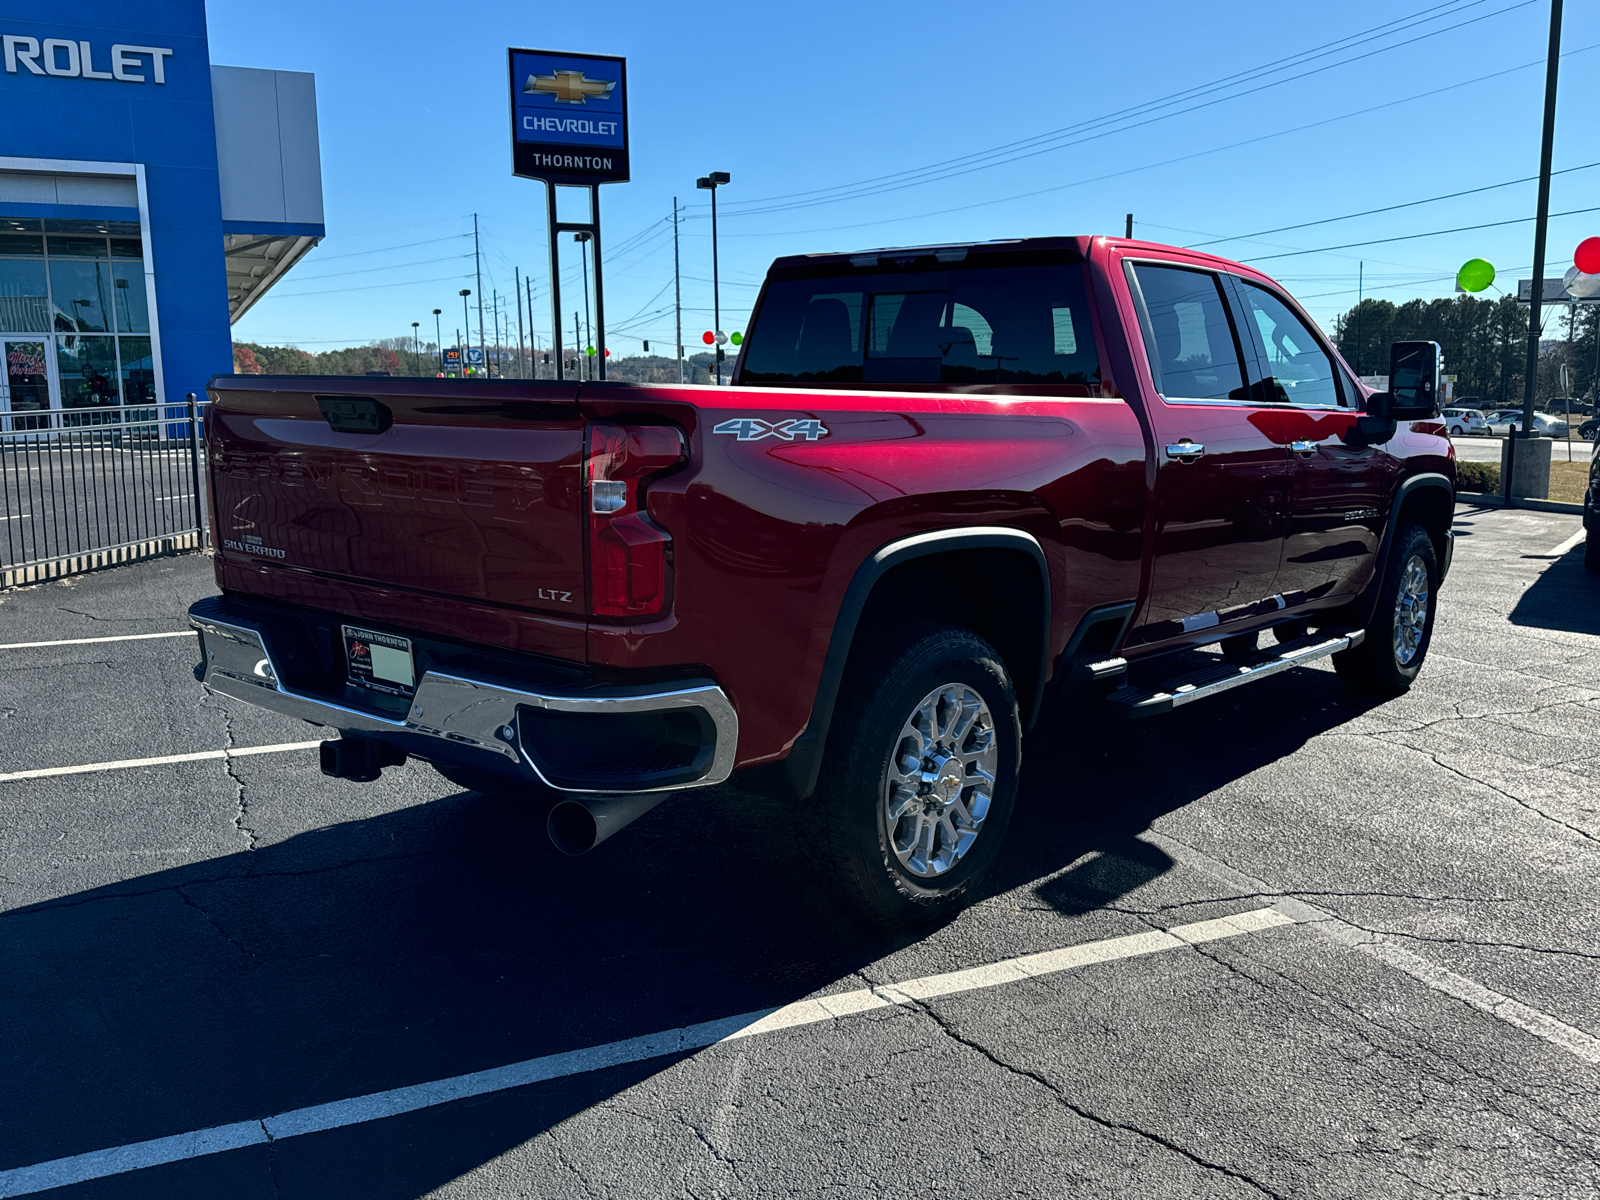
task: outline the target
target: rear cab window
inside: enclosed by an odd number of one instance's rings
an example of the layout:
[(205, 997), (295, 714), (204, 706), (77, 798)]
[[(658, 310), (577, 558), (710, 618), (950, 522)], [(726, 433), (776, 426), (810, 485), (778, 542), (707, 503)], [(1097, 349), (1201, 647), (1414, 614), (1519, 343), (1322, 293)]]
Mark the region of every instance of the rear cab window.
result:
[(911, 254), (903, 261), (888, 253), (786, 269), (776, 265), (765, 287), (749, 332), (736, 382), (741, 385), (827, 386), (1004, 385), (1071, 396), (1100, 395), (1101, 369), (1087, 299), (1083, 264), (1075, 252), (973, 253), (957, 250)]

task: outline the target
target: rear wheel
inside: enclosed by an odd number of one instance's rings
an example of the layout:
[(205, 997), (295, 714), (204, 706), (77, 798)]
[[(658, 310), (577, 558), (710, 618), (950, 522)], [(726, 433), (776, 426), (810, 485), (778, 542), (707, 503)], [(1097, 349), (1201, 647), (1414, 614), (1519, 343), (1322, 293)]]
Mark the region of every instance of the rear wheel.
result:
[(1376, 606), (1361, 646), (1332, 656), (1335, 668), (1346, 684), (1354, 690), (1375, 694), (1396, 694), (1409, 688), (1419, 673), (1431, 641), (1438, 584), (1438, 569), (1434, 546), (1426, 530), (1416, 524), (1403, 524), (1396, 530), (1394, 550), (1381, 582)]
[(1021, 752), (1021, 725), (1013, 687), (997, 651), (971, 632), (954, 627), (920, 626), (849, 670), (816, 795), (803, 820), (814, 827), (812, 840), (848, 901), (877, 924), (904, 928), (937, 920), (959, 911), (995, 859), (1013, 812)]

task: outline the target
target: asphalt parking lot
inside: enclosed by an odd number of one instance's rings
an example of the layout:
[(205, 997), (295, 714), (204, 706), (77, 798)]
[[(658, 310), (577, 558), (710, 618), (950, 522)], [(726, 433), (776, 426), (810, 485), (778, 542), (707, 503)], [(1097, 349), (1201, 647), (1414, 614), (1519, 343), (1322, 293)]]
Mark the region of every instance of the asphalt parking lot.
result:
[(673, 799), (585, 858), (562, 858), (544, 838), (544, 812), (464, 793), (418, 762), (362, 786), (319, 775), (312, 728), (204, 695), (191, 676), (195, 645), (181, 614), (212, 586), (204, 557), (168, 558), (0, 595), (0, 1131), (0, 1195), (272, 1197), (570, 1196), (1577, 1197), (1600, 1194), (1600, 578), (1584, 573), (1576, 516), (1464, 508), (1428, 666), (1409, 695), (1378, 705), (1348, 695), (1324, 663), (1150, 721), (1124, 724), (1077, 698), (1056, 700), (1026, 744), (1023, 791), (1006, 849), (982, 900), (949, 926), (895, 939), (862, 928), (817, 893), (804, 867), (805, 814), (728, 787)]

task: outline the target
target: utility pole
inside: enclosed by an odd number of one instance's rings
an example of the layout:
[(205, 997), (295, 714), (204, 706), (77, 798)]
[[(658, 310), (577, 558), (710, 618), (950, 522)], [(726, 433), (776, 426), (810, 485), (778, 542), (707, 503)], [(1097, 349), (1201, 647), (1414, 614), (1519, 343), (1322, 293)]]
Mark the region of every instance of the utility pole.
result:
[(436, 346), (439, 356), (439, 367), (441, 374), (444, 369), (444, 349), (442, 343), (442, 333), (440, 329), (440, 320), (442, 309), (436, 308), (431, 311), (436, 319)]
[(580, 380), (585, 379), (585, 364), (583, 360), (587, 358), (582, 349), (583, 345), (582, 330), (579, 319), (579, 315), (575, 309), (574, 314), (574, 339), (575, 353), (579, 360), (579, 374)]
[(420, 376), (420, 355), (419, 322), (414, 321), (411, 323), (413, 330), (413, 368), (415, 373)]
[(1358, 263), (1358, 292), (1356, 346), (1356, 370), (1359, 378), (1361, 372), (1361, 352), (1362, 306), (1364, 299), (1364, 260)]
[[(478, 215), (474, 212), (474, 250), (478, 304), (480, 348), (480, 352), (485, 361), (486, 371), (488, 366), (484, 333), (484, 326), (482, 296), (481, 259), (479, 249)], [(467, 334), (470, 339), (470, 326)]]
[(673, 203), (674, 284), (675, 294), (675, 341), (676, 355), (680, 385), (684, 383), (684, 347), (682, 341), (681, 306), (681, 284), (679, 251), (678, 204), (674, 196)]
[[(537, 337), (533, 331), (533, 295), (531, 277), (525, 277), (523, 281), (527, 294), (529, 332), (533, 355), (533, 360), (538, 357)], [(538, 379), (537, 362), (530, 360), (531, 369), (530, 378)]]
[[(470, 343), (470, 318), (468, 306), (468, 298), (471, 294), (471, 289), (461, 289), (459, 293), (462, 299), (464, 324), (467, 340)], [(462, 373), (464, 377), (467, 372), (467, 368), (464, 350), (460, 332), (458, 331), (457, 347), (463, 349), (462, 358)]]
[(1509, 501), (1517, 441), (1532, 437), (1532, 423), (1536, 389), (1540, 339), (1542, 331), (1541, 313), (1558, 77), (1563, 0), (1551, 0), (1551, 9), (1535, 237), (1533, 271), (1530, 293), (1530, 317), (1526, 365), (1523, 414), (1519, 429), (1508, 434), (1509, 448), (1503, 483), (1504, 496)]
[[(514, 267), (514, 278), (516, 291), (519, 340), (519, 354), (518, 358), (519, 374), (521, 374), (524, 366), (525, 345), (524, 338), (523, 315), (522, 286), (520, 274), (520, 268)], [(527, 378), (525, 373), (522, 377)]]

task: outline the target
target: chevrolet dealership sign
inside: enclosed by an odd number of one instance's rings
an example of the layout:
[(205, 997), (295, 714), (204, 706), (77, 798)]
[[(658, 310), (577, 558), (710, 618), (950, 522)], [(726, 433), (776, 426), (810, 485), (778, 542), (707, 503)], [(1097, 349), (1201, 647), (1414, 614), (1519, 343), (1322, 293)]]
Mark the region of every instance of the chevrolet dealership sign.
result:
[(5, 34), (0, 36), (5, 71), (12, 75), (24, 71), (33, 75), (165, 85), (165, 60), (173, 55), (173, 49), (139, 45), (115, 44), (99, 55), (100, 66), (96, 67), (96, 53), (90, 41)]
[(629, 177), (625, 60), (619, 57), (510, 49), (509, 54), (514, 174), (558, 184), (579, 185), (626, 181)]

